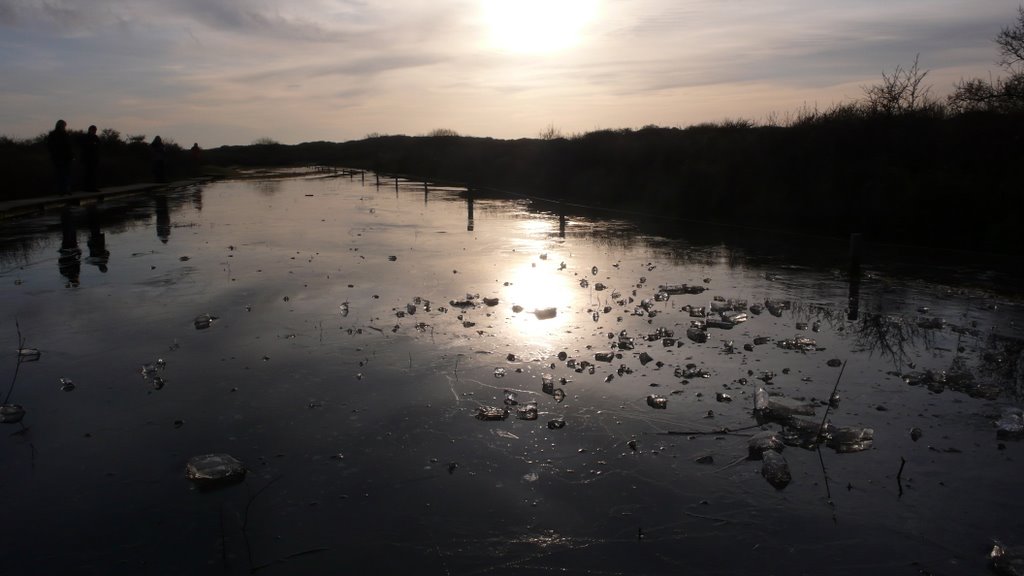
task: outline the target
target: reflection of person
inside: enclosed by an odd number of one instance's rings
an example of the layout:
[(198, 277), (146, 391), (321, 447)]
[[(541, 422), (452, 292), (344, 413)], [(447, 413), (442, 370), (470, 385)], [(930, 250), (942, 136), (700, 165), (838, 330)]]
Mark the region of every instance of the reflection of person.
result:
[(64, 195), (71, 194), (70, 183), (71, 165), (74, 157), (70, 137), (66, 129), (66, 122), (62, 119), (57, 121), (54, 129), (46, 136), (46, 143), (55, 172), (55, 189), (58, 194)]
[(156, 233), (161, 242), (165, 244), (168, 242), (171, 231), (170, 219), (167, 198), (162, 195), (156, 196)]
[(92, 192), (98, 190), (96, 182), (97, 170), (99, 159), (99, 153), (100, 141), (96, 132), (98, 128), (94, 125), (90, 125), (86, 134), (81, 137), (80, 144), (81, 154), (83, 169), (83, 179), (82, 186), (83, 190)]
[(150, 145), (152, 160), (152, 166), (153, 176), (156, 182), (163, 182), (165, 178), (164, 153), (164, 146), (161, 137), (157, 134)]
[(80, 260), (81, 252), (77, 240), (77, 232), (70, 207), (65, 207), (61, 214), (62, 243), (59, 252), (58, 265), (60, 274), (67, 279), (67, 287), (78, 287), (81, 265)]
[(87, 263), (94, 265), (103, 273), (106, 273), (108, 269), (107, 265), (110, 253), (106, 248), (105, 243), (105, 235), (101, 230), (98, 210), (95, 205), (90, 205), (88, 211), (88, 222), (90, 231), (90, 235), (87, 244), (89, 251), (89, 255), (87, 259)]

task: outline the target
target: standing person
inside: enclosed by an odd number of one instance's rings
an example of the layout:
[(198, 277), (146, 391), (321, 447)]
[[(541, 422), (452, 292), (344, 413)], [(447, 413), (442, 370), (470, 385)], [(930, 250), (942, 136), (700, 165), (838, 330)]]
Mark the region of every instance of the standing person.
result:
[(67, 123), (61, 119), (56, 122), (55, 128), (46, 136), (46, 142), (55, 172), (55, 189), (58, 195), (67, 195), (71, 194), (70, 181), (71, 167), (74, 156), (70, 137), (66, 129)]
[(82, 136), (80, 143), (83, 167), (84, 171), (83, 176), (83, 188), (85, 191), (92, 192), (98, 191), (97, 182), (97, 170), (99, 159), (99, 154), (100, 140), (97, 134), (97, 127), (94, 125), (90, 125), (86, 134)]
[(192, 164), (192, 175), (199, 174), (200, 170), (201, 163), (202, 157), (202, 150), (199, 146), (198, 143), (194, 143), (191, 148), (190, 152)]
[(157, 134), (150, 145), (151, 150), (153, 175), (156, 182), (163, 182), (165, 178), (164, 153), (164, 146), (161, 137)]

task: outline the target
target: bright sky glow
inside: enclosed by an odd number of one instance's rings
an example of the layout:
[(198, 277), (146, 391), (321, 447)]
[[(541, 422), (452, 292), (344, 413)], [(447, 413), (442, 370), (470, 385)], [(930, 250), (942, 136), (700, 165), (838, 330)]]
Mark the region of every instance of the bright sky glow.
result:
[(550, 126), (567, 135), (605, 128), (688, 125), (731, 118), (762, 120), (773, 113), (780, 121), (803, 107), (825, 107), (862, 96), (862, 89), (899, 65), (908, 66), (917, 54), (937, 97), (944, 97), (959, 79), (999, 75), (994, 35), (1015, 20), (1021, 0), (861, 0), (854, 2), (727, 0), (303, 0), (0, 0), (0, 136), (35, 137), (63, 118), (76, 130), (95, 124), (130, 134), (160, 135), (186, 145), (246, 144), (265, 136), (287, 143), (360, 139), (371, 133), (422, 134), (441, 127), (467, 135), (507, 138), (534, 137)]
[(497, 48), (521, 53), (546, 54), (575, 46), (580, 42), (583, 29), (596, 15), (598, 4), (597, 0), (483, 0), (482, 7), (491, 42)]

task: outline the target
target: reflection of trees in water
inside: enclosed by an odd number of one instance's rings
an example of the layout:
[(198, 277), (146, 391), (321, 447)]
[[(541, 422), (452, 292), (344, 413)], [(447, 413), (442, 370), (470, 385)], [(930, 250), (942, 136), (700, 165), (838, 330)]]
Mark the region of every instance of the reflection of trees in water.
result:
[(860, 349), (873, 355), (877, 353), (884, 357), (891, 358), (894, 365), (898, 371), (904, 366), (912, 363), (909, 351), (918, 347), (918, 339), (928, 346), (933, 345), (933, 340), (928, 331), (923, 330), (902, 316), (891, 314), (867, 313), (862, 316), (860, 320), (855, 323), (853, 329), (857, 344)]

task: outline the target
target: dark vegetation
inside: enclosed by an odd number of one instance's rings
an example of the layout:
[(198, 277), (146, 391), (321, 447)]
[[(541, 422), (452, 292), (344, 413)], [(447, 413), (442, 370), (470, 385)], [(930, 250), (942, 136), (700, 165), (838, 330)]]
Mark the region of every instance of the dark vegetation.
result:
[[(0, 192), (0, 200), (54, 194), (54, 171), (45, 140), (48, 133), (45, 132), (34, 138), (22, 141), (0, 136), (0, 172), (6, 176)], [(143, 134), (124, 137), (115, 129), (107, 128), (100, 131), (99, 160), (97, 179), (99, 186), (106, 187), (154, 181), (153, 156), (149, 142)], [(172, 180), (197, 176), (201, 174), (200, 166), (190, 151), (183, 148), (169, 139), (163, 139), (164, 151), (165, 179)], [(72, 170), (72, 189), (78, 189), (81, 184), (83, 168), (80, 161), (82, 155), (79, 143), (86, 131), (68, 128), (76, 158)]]
[[(603, 130), (565, 138), (552, 126), (535, 139), (505, 140), (461, 136), (450, 130), (438, 130), (426, 136), (378, 135), (343, 143), (321, 142), (285, 145), (264, 138), (246, 146), (225, 146), (203, 152), (206, 166), (259, 167), (311, 164), (355, 168), (435, 182), (464, 184), (481, 192), (503, 191), (579, 204), (672, 218), (684, 228), (690, 220), (836, 236), (862, 231), (870, 240), (1019, 254), (1024, 239), (1020, 219), (1024, 211), (1021, 171), (1024, 161), (1024, 9), (1020, 9), (1016, 25), (1003, 29), (995, 39), (1006, 78), (961, 80), (945, 102), (932, 97), (916, 58), (912, 66), (884, 73), (880, 83), (864, 88), (864, 98), (823, 110), (803, 110), (787, 123), (739, 120), (680, 128), (650, 126), (639, 129)], [(44, 192), (51, 172), (41, 137), (29, 142), (0, 141), (5, 173), (17, 175), (5, 195)], [(101, 186), (143, 180), (148, 176), (148, 149), (140, 137), (121, 140), (116, 132), (105, 130)], [(168, 146), (169, 178), (192, 175), (198, 170), (184, 149)]]

